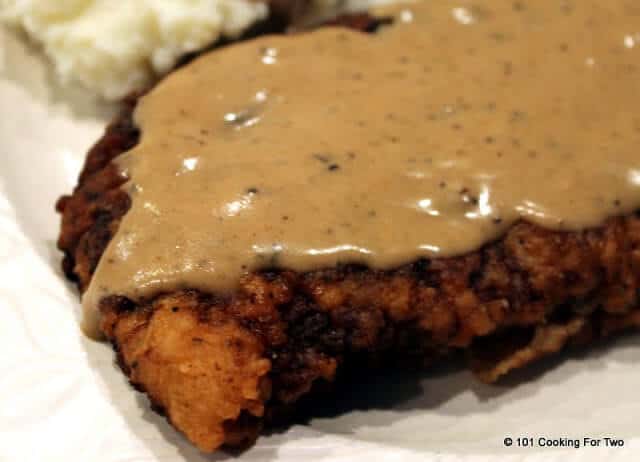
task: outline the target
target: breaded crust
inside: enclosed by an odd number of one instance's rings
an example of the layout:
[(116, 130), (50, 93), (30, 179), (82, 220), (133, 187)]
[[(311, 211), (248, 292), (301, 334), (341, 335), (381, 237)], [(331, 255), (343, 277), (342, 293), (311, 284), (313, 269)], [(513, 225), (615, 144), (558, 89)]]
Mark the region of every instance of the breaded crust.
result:
[[(201, 449), (208, 452), (222, 445), (237, 446), (252, 442), (264, 424), (305, 395), (315, 392), (353, 364), (375, 367), (391, 364), (425, 365), (456, 351), (466, 351), (471, 368), (482, 381), (492, 382), (508, 372), (571, 345), (582, 345), (627, 328), (640, 326), (640, 213), (612, 218), (598, 228), (576, 232), (554, 232), (523, 222), (514, 225), (501, 239), (461, 257), (417, 261), (389, 271), (377, 271), (353, 264), (303, 273), (274, 268), (244, 276), (236, 293), (226, 296), (190, 290), (162, 294), (138, 303), (114, 295), (101, 303), (103, 331), (118, 353), (118, 361), (134, 387), (147, 393), (154, 407)], [(137, 143), (139, 134), (131, 118), (137, 100), (133, 96), (89, 154), (74, 194), (60, 198), (57, 207), (63, 218), (58, 245), (65, 255), (63, 268), (84, 292), (104, 250), (131, 204), (111, 160)], [(361, 30), (374, 30), (380, 23), (362, 15), (340, 21)]]

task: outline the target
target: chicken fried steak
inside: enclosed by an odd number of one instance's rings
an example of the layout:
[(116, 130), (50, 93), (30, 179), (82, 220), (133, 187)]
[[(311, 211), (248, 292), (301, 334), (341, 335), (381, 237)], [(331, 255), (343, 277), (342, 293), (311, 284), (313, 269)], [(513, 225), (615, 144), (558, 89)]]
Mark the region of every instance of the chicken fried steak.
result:
[[(621, 214), (602, 202), (608, 216), (597, 225), (576, 229), (540, 225), (532, 215), (509, 221), (506, 214), (487, 218), (503, 231), (472, 251), (449, 255), (419, 255), (407, 262), (387, 267), (346, 261), (311, 269), (291, 269), (276, 258), (242, 273), (233, 291), (211, 290), (186, 285), (140, 293), (105, 293), (99, 300), (99, 328), (113, 345), (120, 365), (134, 387), (147, 394), (154, 407), (201, 449), (209, 452), (222, 445), (237, 446), (253, 441), (276, 412), (321, 389), (354, 363), (382, 367), (391, 364), (426, 365), (459, 351), (467, 352), (470, 366), (481, 381), (493, 382), (506, 373), (571, 345), (583, 345), (640, 324), (640, 214), (627, 207)], [(63, 218), (58, 246), (65, 254), (63, 268), (83, 293), (89, 288), (96, 269), (138, 200), (117, 162), (121, 155), (145, 143), (133, 114), (140, 102), (133, 97), (89, 154), (74, 194), (61, 198), (57, 207)], [(465, 206), (464, 213), (483, 212), (487, 198), (470, 189), (458, 191)], [(472, 102), (458, 101), (455, 108), (435, 116), (453, 132), (463, 129), (452, 114), (471, 110)], [(551, 153), (563, 140), (546, 141), (545, 148), (521, 147), (515, 138), (507, 140), (513, 150), (527, 149), (526, 160)], [(497, 138), (508, 131), (483, 136), (482, 142), (469, 147), (487, 149), (506, 158), (509, 154)], [(332, 173), (349, 170), (346, 160), (339, 164), (328, 154), (315, 152), (317, 162)], [(486, 103), (482, 114), (474, 113), (467, 120), (471, 124), (490, 116), (503, 101)], [(535, 118), (510, 107), (507, 127)], [(354, 20), (360, 30), (375, 29), (377, 23), (361, 16)], [(539, 10), (554, 19), (551, 2), (543, 1)], [(586, 2), (582, 14), (597, 14), (596, 2)], [(255, 114), (241, 114), (243, 130)], [(254, 198), (262, 187), (253, 185), (246, 197)], [(612, 14), (625, 3), (621, 0), (605, 10)], [(496, 16), (504, 13), (499, 7), (510, 2), (496, 2)], [(423, 212), (440, 212), (423, 202)], [(618, 199), (614, 207), (625, 208), (624, 200)], [(544, 33), (553, 35), (557, 30), (549, 26)], [(263, 56), (280, 59), (276, 51)], [(571, 201), (574, 190), (569, 188), (566, 199)], [(294, 215), (278, 220), (295, 221)], [(402, 78), (395, 68), (388, 72)], [(397, 118), (404, 114), (388, 113)]]

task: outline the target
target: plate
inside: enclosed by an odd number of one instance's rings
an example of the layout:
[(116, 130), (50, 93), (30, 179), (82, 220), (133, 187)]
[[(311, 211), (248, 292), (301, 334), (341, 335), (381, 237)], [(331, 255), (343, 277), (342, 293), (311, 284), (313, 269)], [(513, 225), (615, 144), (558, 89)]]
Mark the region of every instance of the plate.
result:
[[(0, 28), (0, 314), (0, 461), (85, 461), (99, 462), (148, 461), (208, 461), (233, 459), (251, 461), (340, 461), (344, 460), (435, 461), (631, 461), (640, 446), (640, 368), (636, 367), (640, 351), (640, 337), (632, 335), (576, 353), (566, 354), (518, 372), (497, 386), (480, 385), (462, 367), (453, 365), (402, 376), (373, 375), (351, 385), (322, 406), (312, 420), (262, 437), (254, 447), (239, 454), (202, 455), (149, 408), (146, 397), (133, 391), (115, 365), (110, 347), (84, 338), (79, 329), (80, 307), (76, 290), (65, 281), (60, 270), (60, 255), (54, 246), (60, 222), (53, 209), (56, 198), (72, 189), (86, 151), (99, 136), (116, 108), (99, 103), (80, 90), (57, 84), (40, 52), (13, 33)], [(581, 448), (539, 447), (540, 437), (559, 442), (578, 438)], [(623, 440), (623, 447), (606, 447), (605, 437)], [(583, 438), (600, 439), (600, 447), (584, 446)], [(521, 447), (531, 437), (535, 447)], [(505, 445), (505, 438), (512, 438), (512, 446)]]

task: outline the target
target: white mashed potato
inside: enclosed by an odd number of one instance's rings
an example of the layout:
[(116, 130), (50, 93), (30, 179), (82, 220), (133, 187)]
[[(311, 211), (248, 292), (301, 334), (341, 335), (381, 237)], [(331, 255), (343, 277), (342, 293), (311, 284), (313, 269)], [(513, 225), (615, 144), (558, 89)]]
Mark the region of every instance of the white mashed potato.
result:
[(133, 90), (142, 88), (156, 76), (169, 71), (180, 57), (186, 53), (199, 50), (213, 42), (221, 36), (234, 37), (256, 21), (267, 17), (268, 9), (265, 4), (247, 0), (0, 0), (0, 20), (24, 29), (35, 41), (41, 43), (47, 55), (51, 58), (60, 77), (65, 81), (79, 82), (109, 100), (120, 99)]

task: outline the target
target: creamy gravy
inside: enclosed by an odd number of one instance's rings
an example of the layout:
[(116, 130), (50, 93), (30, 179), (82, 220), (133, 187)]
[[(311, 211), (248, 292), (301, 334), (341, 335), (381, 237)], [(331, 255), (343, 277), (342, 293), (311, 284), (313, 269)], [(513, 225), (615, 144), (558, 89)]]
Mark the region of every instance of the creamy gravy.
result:
[(514, 0), (458, 1), (432, 0), (394, 8), (395, 24), (370, 35), (339, 28), (326, 28), (296, 36), (270, 36), (218, 50), (173, 73), (141, 100), (134, 117), (142, 132), (140, 144), (117, 161), (130, 180), (126, 185), (133, 204), (102, 258), (84, 300), (88, 322), (95, 328), (96, 305), (103, 296), (116, 293), (138, 300), (159, 292), (188, 287), (222, 293), (234, 290), (243, 272), (275, 266), (304, 271), (350, 262), (363, 263), (373, 268), (391, 268), (422, 257), (449, 256), (471, 251), (496, 238), (521, 218), (548, 228), (570, 230), (598, 225), (608, 216), (631, 212), (640, 206), (640, 10), (637, 0)]

